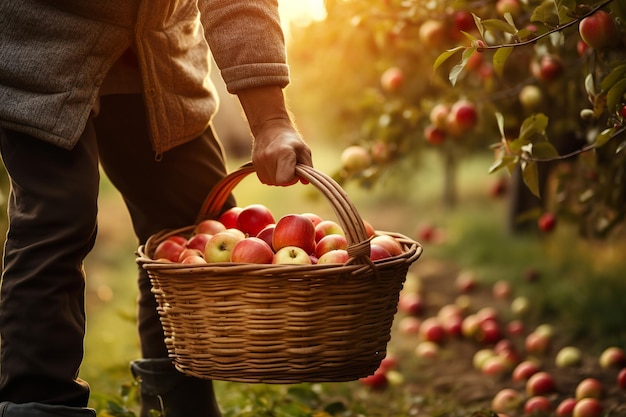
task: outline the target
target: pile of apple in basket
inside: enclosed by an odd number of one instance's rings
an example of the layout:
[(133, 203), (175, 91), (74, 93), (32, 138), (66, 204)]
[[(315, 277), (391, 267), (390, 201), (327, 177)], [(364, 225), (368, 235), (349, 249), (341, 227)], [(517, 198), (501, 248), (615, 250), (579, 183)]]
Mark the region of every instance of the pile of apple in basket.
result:
[[(185, 264), (206, 264), (227, 262), (240, 263), (273, 264), (343, 264), (349, 260), (348, 243), (345, 232), (339, 224), (333, 220), (323, 218), (315, 213), (287, 214), (277, 220), (269, 208), (262, 204), (252, 204), (245, 207), (236, 206), (225, 211), (219, 218), (203, 220), (196, 225), (190, 236), (174, 234), (163, 241), (155, 248), (153, 259), (164, 262), (179, 262)], [(403, 254), (402, 244), (390, 234), (378, 234), (368, 221), (363, 220), (367, 236), (370, 240), (370, 260), (375, 261)]]

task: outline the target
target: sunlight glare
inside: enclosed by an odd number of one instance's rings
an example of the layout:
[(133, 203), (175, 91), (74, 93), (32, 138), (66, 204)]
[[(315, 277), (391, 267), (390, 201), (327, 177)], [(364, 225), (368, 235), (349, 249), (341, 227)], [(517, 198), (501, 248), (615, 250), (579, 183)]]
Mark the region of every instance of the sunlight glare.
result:
[(303, 27), (305, 27), (315, 21), (320, 21), (326, 19), (326, 10), (324, 4), (324, 0), (278, 0), (280, 14), (286, 28), (292, 25)]

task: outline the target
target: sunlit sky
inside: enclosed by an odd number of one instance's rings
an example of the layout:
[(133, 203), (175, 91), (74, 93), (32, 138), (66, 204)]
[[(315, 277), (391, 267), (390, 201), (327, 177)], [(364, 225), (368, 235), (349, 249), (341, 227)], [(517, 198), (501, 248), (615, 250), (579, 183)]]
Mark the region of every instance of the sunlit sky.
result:
[(305, 26), (316, 20), (323, 20), (326, 16), (326, 11), (324, 5), (324, 0), (278, 0), (279, 8), (286, 34), (287, 36), (289, 33), (289, 25)]

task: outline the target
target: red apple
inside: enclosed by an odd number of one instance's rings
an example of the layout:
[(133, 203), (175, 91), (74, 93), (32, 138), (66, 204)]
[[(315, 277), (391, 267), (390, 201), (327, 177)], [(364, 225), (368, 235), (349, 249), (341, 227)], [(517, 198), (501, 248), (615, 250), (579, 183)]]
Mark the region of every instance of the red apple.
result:
[(376, 233), (376, 231), (370, 222), (364, 219), (362, 219), (366, 233), (366, 236), (369, 238), (375, 235)]
[(584, 398), (593, 398), (600, 399), (603, 395), (603, 391), (604, 391), (602, 383), (596, 378), (589, 377), (584, 379), (579, 382), (575, 389), (575, 397), (578, 401)]
[(347, 262), (350, 258), (349, 254), (348, 254), (347, 250), (343, 249), (334, 249), (336, 250), (331, 250), (321, 255), (317, 260), (316, 264), (343, 264)]
[(295, 246), (286, 246), (277, 250), (274, 255), (272, 263), (277, 264), (312, 264), (311, 258), (310, 258), (308, 253), (303, 249), (299, 247)]
[(552, 81), (559, 77), (563, 71), (564, 68), (560, 58), (553, 55), (545, 55), (537, 61), (533, 61), (531, 64), (531, 71), (534, 76), (539, 80), (547, 82)]
[(506, 325), (506, 329), (509, 335), (514, 336), (520, 336), (524, 334), (525, 330), (525, 326), (522, 320), (512, 320)]
[(411, 335), (419, 333), (419, 329), (421, 324), (421, 320), (414, 316), (407, 316), (400, 319), (398, 326), (400, 331), (400, 332), (404, 334)]
[(475, 127), (478, 122), (478, 113), (474, 104), (466, 100), (460, 100), (453, 104), (450, 111), (447, 122), (447, 131), (454, 136), (461, 136)]
[(558, 405), (556, 409), (556, 417), (572, 417), (574, 407), (578, 401), (574, 398), (564, 398)]
[(181, 252), (185, 249), (184, 245), (177, 242), (177, 241), (170, 239), (166, 239), (157, 245), (153, 257), (155, 259), (166, 259), (172, 262), (178, 262), (179, 257)]
[(171, 235), (173, 236), (169, 236), (166, 240), (169, 240), (177, 243), (183, 246), (185, 246), (187, 242), (187, 238), (183, 236), (179, 235)]
[(395, 67), (391, 67), (384, 71), (381, 76), (380, 82), (383, 89), (388, 92), (395, 92), (400, 90), (404, 83), (405, 79), (404, 73), (401, 68)]
[(586, 17), (579, 22), (579, 32), (582, 39), (589, 46), (596, 49), (603, 49), (615, 45), (620, 35), (616, 25), (611, 15), (603, 10), (599, 10), (592, 15), (587, 17)]
[(323, 219), (322, 217), (317, 214), (309, 212), (303, 212), (302, 215), (309, 218), (315, 226), (320, 223)]
[(181, 260), (181, 263), (186, 264), (196, 264), (194, 265), (202, 264), (206, 265), (207, 263), (205, 259), (201, 256), (195, 255), (190, 255)]
[(368, 150), (360, 145), (352, 145), (344, 149), (341, 154), (340, 157), (341, 166), (348, 172), (358, 172), (363, 170), (367, 168), (371, 165), (372, 160)]
[(626, 353), (622, 348), (613, 346), (605, 349), (601, 354), (599, 358), (599, 363), (601, 367), (605, 369), (614, 368), (621, 368), (626, 366)]
[(236, 228), (229, 228), (219, 233), (226, 233), (231, 234), (240, 239), (240, 240), (245, 238), (247, 237), (245, 233), (240, 230)]
[(475, 369), (481, 370), (488, 359), (496, 355), (492, 348), (483, 348), (475, 352), (472, 358), (472, 364)]
[(398, 359), (394, 354), (390, 352), (386, 352), (385, 356), (381, 361), (378, 369), (383, 372), (386, 372), (392, 370), (396, 368), (398, 364)]
[(518, 16), (521, 10), (521, 5), (519, 0), (497, 0), (495, 7), (496, 11), (499, 15), (503, 16), (507, 13), (510, 13), (512, 17)]
[(187, 258), (193, 256), (198, 256), (203, 257), (203, 252), (198, 249), (189, 248), (185, 248), (180, 254), (178, 260), (178, 262), (182, 262)]
[(257, 237), (248, 237), (236, 243), (231, 252), (231, 256), (230, 261), (236, 263), (247, 263), (268, 264), (273, 262), (274, 252), (267, 242)]
[(244, 239), (243, 235), (239, 235), (225, 230), (227, 231), (220, 232), (212, 236), (206, 244), (204, 255), (205, 259), (208, 263), (225, 262), (230, 262), (231, 254), (233, 248), (238, 242)]
[(315, 241), (317, 242), (327, 235), (333, 234), (337, 234), (345, 236), (345, 232), (339, 224), (334, 221), (330, 220), (323, 220), (314, 227), (315, 231)]
[(428, 45), (434, 48), (437, 48), (444, 45), (447, 40), (447, 35), (446, 24), (444, 20), (434, 19), (428, 19), (423, 22), (419, 28), (418, 37), (422, 45)]
[(281, 217), (276, 223), (273, 235), (272, 246), (276, 252), (285, 247), (293, 246), (301, 248), (308, 254), (314, 254), (315, 250), (315, 227), (310, 219), (304, 215), (296, 214), (289, 214)]
[(404, 313), (411, 315), (418, 315), (424, 312), (424, 305), (422, 297), (418, 294), (412, 293), (401, 293), (399, 297), (398, 306), (398, 310)]
[(386, 375), (384, 372), (380, 372), (358, 379), (362, 384), (367, 386), (372, 389), (381, 390), (387, 387), (388, 383)]
[(499, 198), (503, 196), (507, 193), (508, 189), (508, 180), (501, 176), (491, 183), (489, 189), (489, 195), (495, 198)]
[(481, 372), (485, 375), (494, 376), (501, 376), (508, 372), (511, 366), (507, 359), (501, 356), (497, 355), (493, 355), (485, 360), (481, 368)]
[(474, 18), (471, 12), (466, 10), (460, 10), (454, 12), (453, 17), (454, 26), (456, 31), (461, 32), (461, 31), (466, 32), (471, 32), (476, 30), (476, 26)]
[(519, 408), (523, 401), (523, 395), (519, 392), (511, 388), (503, 388), (495, 394), (495, 395), (492, 399), (491, 406), (492, 410), (498, 413), (504, 413), (513, 411)]
[(492, 289), (492, 293), (495, 299), (508, 299), (512, 292), (511, 284), (505, 280), (498, 280), (493, 284)]
[(532, 396), (548, 394), (552, 393), (556, 391), (556, 384), (554, 379), (552, 375), (547, 372), (543, 371), (539, 371), (529, 377), (526, 383), (526, 392), (529, 397)]
[(550, 344), (550, 337), (537, 331), (533, 331), (526, 336), (525, 341), (525, 348), (527, 353), (535, 355), (543, 355), (547, 350)]
[(439, 356), (440, 348), (438, 344), (434, 342), (426, 340), (418, 342), (414, 350), (415, 355), (419, 358), (426, 359), (431, 359), (429, 360), (435, 359)]
[(473, 273), (465, 271), (460, 273), (457, 277), (455, 281), (455, 285), (458, 290), (465, 293), (472, 291), (477, 287), (477, 282), (475, 277)]
[(556, 224), (556, 216), (552, 213), (548, 212), (543, 214), (538, 218), (538, 224), (539, 230), (545, 233), (552, 231), (555, 228)]
[(429, 125), (424, 128), (424, 137), (427, 142), (433, 145), (439, 145), (444, 142), (446, 137), (446, 133), (443, 129), (436, 127), (433, 125)]
[(218, 217), (218, 221), (224, 225), (226, 229), (231, 228), (237, 228), (237, 219), (239, 214), (244, 208), (236, 206), (225, 211)]
[(372, 261), (376, 261), (385, 259), (391, 257), (391, 254), (383, 247), (379, 245), (374, 244), (370, 244), (370, 258)]
[(485, 344), (493, 344), (497, 342), (501, 339), (502, 335), (498, 322), (494, 320), (484, 320), (479, 322), (479, 327), (477, 332), (474, 338), (479, 342)]
[(276, 224), (269, 224), (259, 232), (256, 236), (256, 237), (261, 239), (264, 240), (273, 250), (273, 234)]
[(463, 320), (461, 330), (463, 336), (469, 339), (474, 339), (478, 331), (480, 326), (480, 322), (478, 318), (475, 314), (471, 314), (466, 316)]
[(237, 218), (237, 228), (249, 236), (255, 236), (267, 225), (275, 223), (275, 220), (270, 210), (265, 205), (259, 204), (252, 204), (245, 207), (239, 214)]
[(594, 398), (584, 398), (577, 401), (573, 408), (572, 417), (599, 417), (603, 414), (603, 409), (602, 405), (598, 399)]
[(617, 378), (617, 383), (620, 388), (624, 390), (626, 390), (626, 368), (622, 368), (618, 373)]
[(515, 366), (512, 372), (512, 380), (516, 382), (526, 381), (533, 375), (541, 371), (541, 369), (537, 361), (532, 360), (524, 360)]
[(488, 321), (492, 321), (497, 322), (499, 318), (499, 314), (497, 309), (494, 307), (490, 306), (486, 306), (481, 308), (475, 313), (477, 317), (480, 322)]
[(194, 230), (194, 234), (207, 234), (212, 235), (224, 230), (227, 228), (225, 225), (218, 220), (214, 219), (208, 219), (201, 221), (195, 226)]
[(441, 343), (445, 338), (445, 332), (439, 321), (436, 317), (428, 317), (421, 322), (420, 329), (420, 333), (424, 340), (428, 340), (437, 343)]
[(332, 250), (342, 249), (347, 250), (348, 243), (346, 238), (344, 235), (336, 234), (331, 234), (323, 237), (316, 243), (314, 251), (315, 256), (319, 258), (324, 254)]
[(391, 255), (391, 256), (395, 256), (402, 255), (403, 251), (402, 244), (401, 246), (400, 242), (393, 237), (389, 235), (376, 235), (370, 240), (371, 245), (378, 245), (386, 249)]
[(208, 241), (211, 238), (212, 234), (206, 233), (199, 233), (192, 236), (187, 240), (186, 244), (186, 248), (197, 249), (204, 253), (205, 248)]
[(450, 105), (443, 103), (438, 103), (430, 110), (429, 115), (429, 119), (432, 126), (441, 130), (445, 130), (447, 123), (447, 118), (450, 112)]
[(462, 336), (462, 331), (463, 317), (459, 315), (459, 316), (455, 315), (451, 315), (444, 318), (440, 319), (442, 326), (447, 334), (453, 337), (458, 337)]
[(547, 397), (539, 396), (533, 396), (527, 399), (524, 405), (524, 413), (528, 415), (546, 415), (552, 411), (552, 403)]

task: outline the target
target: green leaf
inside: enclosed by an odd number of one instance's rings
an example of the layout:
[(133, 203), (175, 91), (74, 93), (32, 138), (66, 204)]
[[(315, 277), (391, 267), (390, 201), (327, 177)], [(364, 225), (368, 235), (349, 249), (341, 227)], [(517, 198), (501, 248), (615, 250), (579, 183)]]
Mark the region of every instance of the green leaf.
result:
[(466, 48), (460, 46), (446, 51), (439, 55), (435, 61), (434, 66), (435, 71), (438, 67), (439, 67), (446, 61), (454, 55), (461, 50)]
[(517, 34), (517, 29), (513, 26), (505, 21), (498, 19), (488, 19), (482, 21), (483, 27), (484, 29), (499, 32), (503, 32), (513, 34)]
[(490, 167), (488, 171), (489, 174), (493, 173), (503, 168), (507, 167), (509, 168), (517, 163), (518, 159), (516, 156), (512, 155), (504, 155), (493, 163)]
[(502, 47), (495, 52), (493, 56), (493, 64), (494, 70), (499, 76), (503, 75), (505, 65), (508, 58), (513, 51), (513, 47)]
[(613, 85), (609, 90), (607, 94), (607, 107), (610, 112), (614, 112), (618, 110), (618, 106), (622, 104), (624, 92), (626, 92), (626, 77)]
[(600, 86), (603, 91), (607, 91), (609, 89), (615, 84), (621, 80), (626, 76), (626, 64), (622, 64), (613, 69), (602, 81)]
[(548, 118), (546, 115), (539, 113), (540, 114), (535, 114), (525, 119), (520, 129), (520, 133), (519, 140), (527, 142), (531, 142), (536, 141), (538, 136), (542, 138), (546, 138), (544, 133), (547, 127), (548, 123)]
[(522, 170), (522, 174), (523, 180), (526, 185), (531, 192), (538, 197), (540, 197), (539, 186), (538, 173), (537, 164), (532, 161), (523, 161), (521, 166)]
[(613, 135), (615, 132), (615, 128), (609, 128), (604, 130), (599, 134), (597, 135), (595, 139), (595, 143), (596, 147), (600, 147), (607, 143), (608, 141), (612, 139)]
[(615, 152), (617, 154), (624, 150), (626, 147), (626, 140), (625, 140), (618, 146)]
[(592, 74), (588, 74), (585, 78), (585, 84), (584, 82), (586, 92), (589, 96), (593, 97), (597, 95), (597, 92), (595, 86), (594, 78)]
[(499, 131), (502, 138), (505, 138), (504, 121), (504, 117), (502, 113), (498, 112), (496, 112), (495, 115)]
[(539, 141), (532, 144), (532, 157), (536, 159), (547, 160), (553, 159), (558, 157), (559, 155), (557, 151), (554, 147), (549, 141), (545, 140), (546, 141)]
[(471, 56), (476, 50), (476, 48), (468, 48), (463, 52), (461, 62), (453, 67), (450, 72), (449, 77), (450, 82), (454, 86), (466, 65), (468, 61)]
[(559, 24), (560, 20), (558, 13), (558, 10), (555, 6), (554, 1), (546, 0), (536, 7), (531, 16), (530, 21), (544, 23), (551, 26), (556, 26)]
[(476, 27), (480, 34), (483, 39), (484, 37), (484, 28), (482, 23), (482, 19), (478, 16), (476, 14), (472, 13)]

